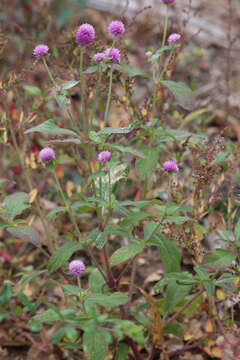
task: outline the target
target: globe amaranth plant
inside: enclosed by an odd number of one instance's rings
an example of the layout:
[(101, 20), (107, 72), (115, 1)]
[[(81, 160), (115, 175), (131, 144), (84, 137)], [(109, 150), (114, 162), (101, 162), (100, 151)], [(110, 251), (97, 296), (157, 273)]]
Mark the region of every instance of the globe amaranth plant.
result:
[[(171, 349), (163, 342), (171, 335), (183, 338), (186, 310), (194, 305), (196, 312), (202, 299), (207, 297), (212, 304), (216, 288), (232, 292), (239, 259), (236, 249), (240, 240), (239, 225), (234, 224), (228, 231), (219, 235), (227, 244), (226, 248), (212, 251), (206, 258), (201, 244), (204, 234), (208, 233), (201, 222), (206, 213), (210, 212), (217, 200), (216, 193), (222, 182), (222, 174), (230, 170), (231, 153), (219, 139), (212, 148), (205, 143), (204, 135), (191, 133), (178, 129), (169, 128), (163, 119), (163, 109), (158, 93), (159, 86), (174, 95), (177, 102), (186, 112), (193, 108), (188, 99), (193, 99), (194, 95), (187, 85), (169, 79), (169, 69), (173, 66), (182, 37), (179, 33), (168, 34), (168, 9), (176, 0), (161, 0), (166, 9), (164, 26), (158, 49), (145, 50), (143, 54), (148, 71), (133, 67), (127, 62), (123, 42), (128, 26), (119, 20), (112, 21), (107, 28), (113, 42), (104, 45), (95, 43), (98, 35), (93, 25), (86, 23), (79, 26), (75, 34), (76, 52), (79, 56), (77, 70), (78, 77), (61, 83), (51, 65), (52, 48), (45, 44), (37, 45), (33, 53), (38, 62), (42, 62), (50, 81), (49, 102), (56, 104), (64, 121), (57, 120), (54, 116), (26, 129), (24, 134), (40, 133), (42, 146), (36, 171), (52, 180), (56, 205), (46, 216), (38, 205), (42, 221), (45, 225), (51, 222), (58, 228), (66, 218), (70, 226), (67, 236), (50, 236), (48, 226), (45, 226), (44, 247), (34, 227), (18, 217), (37, 203), (28, 175), (29, 192), (19, 192), (6, 196), (0, 210), (10, 234), (17, 237), (28, 239), (41, 250), (47, 261), (32, 274), (25, 274), (21, 281), (24, 285), (36, 278), (45, 276), (59, 285), (64, 296), (64, 308), (58, 309), (56, 305), (41, 298), (31, 307), (21, 293), (17, 293), (23, 303), (27, 303), (31, 318), (30, 327), (39, 331), (43, 325), (58, 323), (59, 327), (51, 337), (51, 342), (76, 351), (87, 359), (98, 360), (109, 358), (145, 359), (144, 351), (148, 351), (148, 359), (158, 358), (164, 352), (171, 357)], [(141, 258), (152, 248), (157, 249), (164, 271), (164, 276), (154, 287), (157, 300), (143, 290), (136, 277)], [(132, 86), (133, 80), (139, 76), (150, 82), (153, 90), (148, 103), (148, 109), (134, 102)], [(81, 173), (80, 191), (73, 194), (67, 190), (63, 179), (59, 174), (59, 166), (64, 167), (67, 158), (71, 159), (68, 164), (70, 172)], [(113, 102), (125, 105), (131, 121), (113, 128), (110, 110)], [(190, 167), (193, 171), (191, 189), (186, 189), (181, 179), (184, 175), (184, 163), (191, 150), (193, 163)], [(182, 271), (182, 249), (192, 255), (194, 267), (191, 272)], [(79, 88), (80, 100), (77, 105), (70, 102), (71, 91)], [(13, 142), (21, 155), (14, 132), (11, 128)], [(128, 274), (127, 291), (123, 291), (124, 276)], [(234, 204), (229, 204), (229, 216), (235, 216), (231, 211)], [(91, 81), (95, 84), (90, 88)]]

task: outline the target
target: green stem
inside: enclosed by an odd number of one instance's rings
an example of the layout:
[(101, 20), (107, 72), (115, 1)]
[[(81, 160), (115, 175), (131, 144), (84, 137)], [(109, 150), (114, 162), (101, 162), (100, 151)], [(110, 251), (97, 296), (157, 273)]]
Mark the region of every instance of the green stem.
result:
[(90, 131), (92, 128), (92, 124), (95, 114), (96, 107), (97, 103), (99, 89), (101, 84), (103, 72), (103, 67), (101, 63), (100, 64), (100, 70), (97, 83), (94, 97), (94, 101), (92, 110), (90, 118)]
[(85, 107), (85, 89), (82, 72), (83, 72), (83, 60), (85, 48), (83, 47), (82, 46), (80, 53), (80, 75), (81, 93), (81, 106), (83, 122), (83, 128), (85, 139), (86, 141), (87, 139), (87, 130), (88, 132), (87, 125), (87, 121)]
[(182, 308), (169, 319), (168, 319), (164, 325), (164, 327), (168, 326), (171, 323), (178, 318), (178, 316), (186, 310), (198, 297), (202, 295), (205, 290), (203, 287), (202, 289), (197, 292)]
[(83, 311), (86, 315), (87, 313), (84, 302), (82, 298), (82, 291), (80, 278), (78, 275), (77, 280), (79, 291), (79, 299), (82, 306)]
[[(162, 57), (162, 53), (159, 58), (158, 68), (157, 73), (155, 79), (154, 91), (153, 96), (153, 100), (152, 115), (152, 119), (156, 118), (155, 117), (156, 112), (157, 94), (157, 89), (158, 81), (161, 65)], [(166, 8), (166, 14), (165, 16), (164, 31), (161, 46), (162, 47), (165, 45), (167, 32), (169, 11), (168, 13), (169, 7), (167, 3)]]
[(48, 66), (46, 61), (45, 57), (42, 57), (43, 63), (50, 79), (53, 84), (55, 88), (57, 88), (57, 84), (54, 79)]
[[(52, 74), (48, 66), (45, 58), (43, 56), (43, 63), (47, 72), (48, 75), (56, 90), (57, 90), (58, 86), (52, 75)], [(66, 113), (69, 118), (73, 129), (76, 129), (79, 133), (78, 128), (78, 127), (74, 120), (70, 111), (66, 108), (65, 109)], [(56, 96), (56, 100), (59, 106), (61, 107), (61, 105)]]
[(108, 175), (109, 187), (108, 191), (109, 189), (109, 208), (111, 209), (112, 206), (111, 201), (111, 177), (110, 168), (108, 171)]
[(108, 121), (109, 113), (110, 102), (111, 100), (112, 87), (113, 71), (113, 65), (111, 64), (109, 80), (109, 87), (107, 101), (105, 112), (104, 119), (104, 125), (105, 127)]
[(69, 217), (78, 235), (79, 240), (82, 244), (83, 240), (81, 234), (81, 233), (77, 224), (74, 213), (73, 213), (71, 208), (69, 205), (69, 203), (66, 198), (63, 191), (57, 175), (56, 170), (54, 165), (53, 171), (57, 186), (57, 189), (62, 199), (64, 205), (69, 215)]

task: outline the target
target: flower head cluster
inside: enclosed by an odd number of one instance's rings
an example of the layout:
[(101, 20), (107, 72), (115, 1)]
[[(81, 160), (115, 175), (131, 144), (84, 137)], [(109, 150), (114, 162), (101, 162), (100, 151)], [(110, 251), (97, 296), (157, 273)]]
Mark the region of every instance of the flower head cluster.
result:
[(69, 272), (74, 276), (79, 276), (84, 272), (85, 268), (85, 267), (84, 263), (80, 260), (74, 260), (69, 263)]
[(170, 35), (167, 40), (169, 44), (175, 43), (176, 42), (181, 39), (181, 35), (177, 33), (174, 33)]
[(119, 49), (115, 48), (107, 48), (104, 53), (106, 58), (107, 57), (109, 58), (114, 62), (119, 62), (120, 60), (121, 55)]
[(48, 46), (44, 44), (39, 44), (41, 45), (37, 45), (34, 49), (33, 52), (34, 56), (38, 59), (47, 54), (49, 50), (49, 47)]
[(165, 4), (171, 4), (175, 2), (175, 0), (163, 0), (161, 1)]
[(49, 147), (45, 147), (47, 148), (44, 148), (40, 151), (39, 156), (39, 157), (41, 161), (47, 163), (55, 159), (55, 153), (53, 149)]
[(163, 167), (165, 171), (172, 172), (178, 172), (179, 169), (177, 163), (173, 160), (169, 160), (165, 162), (164, 161)]
[(148, 51), (144, 54), (148, 57), (152, 56), (152, 52), (150, 51)]
[(107, 151), (102, 151), (102, 152), (98, 154), (98, 161), (102, 163), (107, 162), (111, 157), (111, 152)]
[(96, 62), (100, 62), (106, 57), (105, 53), (99, 53), (101, 52), (97, 53), (93, 56), (93, 61)]
[(113, 21), (109, 24), (108, 29), (109, 33), (114, 36), (119, 38), (125, 31), (125, 27), (123, 23), (120, 21)]
[(82, 24), (77, 30), (76, 35), (76, 41), (81, 45), (87, 45), (93, 42), (93, 41), (95, 37), (95, 30), (93, 26), (89, 24), (85, 23), (86, 24)]

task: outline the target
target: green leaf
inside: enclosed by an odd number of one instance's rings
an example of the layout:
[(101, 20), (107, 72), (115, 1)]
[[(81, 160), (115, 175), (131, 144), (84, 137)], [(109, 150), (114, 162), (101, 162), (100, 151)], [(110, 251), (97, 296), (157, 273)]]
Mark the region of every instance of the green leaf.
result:
[(170, 80), (162, 80), (161, 83), (169, 89), (173, 94), (176, 99), (176, 100), (180, 106), (187, 110), (193, 110), (194, 107), (196, 102), (195, 97), (193, 92), (185, 83), (181, 82), (177, 82)]
[(108, 346), (106, 338), (105, 332), (102, 328), (97, 328), (93, 329), (89, 328), (84, 332), (83, 339), (83, 343), (87, 357), (88, 360), (104, 360), (105, 356), (107, 352)]
[(158, 238), (159, 242), (158, 245), (160, 257), (163, 263), (166, 272), (180, 272), (181, 255), (179, 252), (177, 245), (172, 241), (168, 240), (166, 237), (162, 236)]
[(128, 153), (137, 157), (139, 157), (145, 159), (146, 157), (146, 156), (137, 150), (133, 148), (125, 146), (112, 144), (108, 143), (104, 144), (112, 149), (125, 153)]
[(56, 125), (54, 120), (52, 119), (50, 119), (40, 124), (23, 132), (26, 134), (33, 132), (38, 132), (45, 133), (51, 135), (69, 135), (78, 137), (78, 134), (71, 130), (61, 128)]
[(204, 279), (203, 284), (207, 292), (212, 296), (216, 295), (215, 294), (215, 285), (213, 281), (211, 280), (205, 280)]
[(9, 301), (11, 298), (13, 294), (11, 284), (10, 284), (6, 282), (3, 283), (5, 284), (3, 284), (1, 293), (0, 298), (0, 303), (2, 307), (6, 307), (8, 305)]
[(210, 109), (204, 108), (193, 112), (192, 112), (185, 117), (181, 123), (181, 127), (188, 125), (188, 124), (203, 114), (210, 111), (208, 110)]
[(49, 260), (48, 266), (48, 270), (49, 274), (61, 267), (73, 254), (73, 253), (82, 248), (82, 246), (80, 243), (72, 242), (67, 242), (67, 243), (57, 249), (52, 255)]
[(141, 211), (137, 211), (139, 212), (129, 214), (121, 223), (122, 228), (123, 227), (132, 225), (136, 225), (142, 220), (151, 216), (151, 214), (147, 212)]
[(171, 280), (168, 286), (166, 296), (166, 301), (164, 307), (164, 314), (172, 312), (172, 311), (175, 307), (177, 305), (187, 296), (190, 291), (192, 287), (192, 285), (183, 285), (178, 284), (173, 280)]
[(60, 207), (56, 207), (51, 210), (47, 215), (47, 218), (50, 219), (56, 218), (57, 217), (55, 216), (61, 212), (65, 212), (66, 210), (64, 206), (58, 206)]
[(61, 340), (65, 334), (65, 327), (62, 327), (59, 329), (51, 336), (50, 341), (51, 344), (58, 344)]
[(83, 70), (82, 74), (91, 74), (96, 72), (100, 70), (100, 65), (93, 65), (89, 67), (84, 71)]
[(130, 77), (141, 76), (150, 78), (151, 77), (148, 73), (141, 69), (134, 67), (131, 66), (125, 63), (120, 63), (119, 65), (120, 67), (127, 76)]
[(96, 248), (99, 250), (101, 250), (104, 246), (107, 241), (107, 235), (103, 232), (104, 233), (100, 232), (96, 239)]
[(71, 81), (68, 81), (61, 86), (63, 90), (68, 90), (76, 86), (80, 81), (73, 80), (69, 80)]
[(159, 49), (150, 57), (149, 56), (149, 61), (152, 63), (158, 61), (158, 60), (162, 53), (166, 51), (171, 50), (171, 47), (167, 45), (165, 46), (164, 46)]
[[(36, 315), (33, 317), (34, 321), (39, 321), (37, 322), (45, 323), (49, 324), (59, 320), (59, 315), (52, 309), (50, 309), (39, 315)], [(70, 315), (75, 316), (75, 310), (71, 309), (64, 309), (60, 311), (60, 312), (64, 319), (67, 319)]]
[(178, 337), (182, 339), (184, 338), (184, 332), (183, 325), (177, 322), (172, 322), (172, 323), (165, 327), (164, 328), (164, 333), (167, 334), (173, 334)]
[(32, 95), (37, 96), (41, 96), (41, 89), (35, 86), (29, 85), (25, 85), (23, 86), (26, 92)]
[(17, 192), (13, 194), (8, 196), (4, 199), (5, 205), (6, 203), (5, 209), (9, 218), (12, 220), (13, 219), (18, 215), (20, 215), (24, 210), (28, 208), (29, 204), (29, 200), (30, 198), (28, 194), (24, 192)]
[(90, 275), (89, 278), (89, 287), (92, 293), (101, 293), (103, 289), (103, 285), (105, 284), (105, 280), (103, 278), (101, 274), (97, 268), (96, 268), (92, 270)]
[(125, 246), (124, 246), (114, 252), (112, 256), (110, 261), (112, 266), (114, 266), (122, 262), (124, 262), (132, 257), (133, 257), (142, 252), (144, 248), (144, 246), (140, 244), (130, 244)]
[(25, 241), (27, 241), (35, 245), (39, 245), (41, 242), (41, 237), (37, 230), (30, 226), (15, 226), (13, 227), (8, 227), (7, 230), (9, 233), (15, 237)]
[(38, 303), (33, 303), (29, 301), (29, 299), (21, 292), (19, 290), (17, 294), (21, 302), (32, 315), (34, 315), (37, 304)]
[(70, 104), (70, 100), (67, 96), (67, 93), (61, 92), (59, 94), (58, 92), (55, 96), (59, 106), (62, 108), (69, 104)]
[(68, 295), (72, 295), (79, 296), (79, 288), (76, 286), (68, 284), (64, 285), (61, 286), (63, 292)]
[(100, 135), (104, 135), (119, 134), (127, 134), (133, 129), (133, 125), (131, 124), (126, 127), (121, 128), (117, 128), (107, 127), (101, 130), (96, 134)]
[(124, 343), (120, 343), (118, 347), (118, 348), (116, 356), (116, 360), (126, 360), (127, 358), (128, 352), (129, 354), (129, 349), (130, 349), (129, 345), (128, 345)]
[(88, 295), (86, 298), (86, 303), (95, 303), (101, 306), (106, 307), (113, 308), (123, 304), (127, 303), (128, 299), (128, 295), (118, 292), (116, 292), (110, 295), (105, 295), (100, 293), (96, 293)]
[(146, 158), (145, 159), (139, 158), (136, 161), (136, 168), (141, 179), (145, 180), (156, 167), (157, 166), (159, 151), (158, 149), (154, 148), (144, 147), (146, 148), (141, 149)]
[(236, 259), (237, 255), (237, 254), (231, 251), (226, 250), (222, 249), (216, 249), (207, 256), (206, 264), (205, 265), (209, 267), (217, 267), (215, 268), (222, 267), (226, 267), (228, 266)]

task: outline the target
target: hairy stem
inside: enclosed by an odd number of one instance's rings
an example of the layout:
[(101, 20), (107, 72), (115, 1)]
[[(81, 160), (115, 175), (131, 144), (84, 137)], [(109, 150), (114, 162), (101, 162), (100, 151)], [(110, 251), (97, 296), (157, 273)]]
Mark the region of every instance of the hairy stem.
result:
[(107, 101), (105, 112), (104, 119), (104, 125), (105, 127), (108, 121), (109, 113), (110, 102), (111, 100), (112, 86), (113, 70), (113, 65), (111, 64), (110, 70), (109, 81), (109, 87)]

